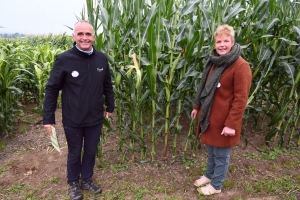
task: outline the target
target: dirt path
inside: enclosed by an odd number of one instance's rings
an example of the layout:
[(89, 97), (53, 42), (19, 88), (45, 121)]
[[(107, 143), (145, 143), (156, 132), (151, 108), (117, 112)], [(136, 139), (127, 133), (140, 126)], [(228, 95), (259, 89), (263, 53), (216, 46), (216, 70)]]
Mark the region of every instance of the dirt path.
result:
[[(243, 139), (239, 145), (233, 149), (228, 177), (221, 194), (209, 198), (199, 197), (193, 183), (205, 169), (206, 153), (204, 149), (198, 150), (196, 156), (191, 156), (190, 152), (186, 155), (180, 154), (184, 144), (178, 144), (179, 155), (172, 159), (171, 154), (172, 147), (169, 148), (170, 153), (168, 161), (164, 161), (159, 154), (159, 146), (155, 161), (142, 163), (136, 160), (136, 162), (128, 161), (124, 164), (120, 164), (119, 158), (117, 133), (111, 132), (107, 137), (106, 143), (103, 148), (103, 159), (104, 163), (101, 169), (97, 164), (95, 168), (94, 179), (100, 185), (104, 191), (102, 195), (94, 196), (84, 192), (85, 199), (159, 199), (177, 199), (181, 200), (212, 199), (228, 200), (235, 199), (246, 199), (250, 200), (261, 199), (276, 200), (282, 199), (282, 191), (269, 193), (262, 191), (248, 191), (249, 184), (253, 184), (264, 179), (272, 181), (278, 179), (278, 174), (297, 179), (300, 185), (299, 166), (283, 167), (288, 163), (299, 163), (299, 155), (282, 154), (273, 160), (262, 160), (257, 157), (262, 154), (255, 147), (263, 145), (264, 139), (262, 135), (256, 135), (247, 131), (248, 145), (244, 150), (246, 144)], [(60, 154), (51, 147), (49, 138), (40, 122), (41, 118), (35, 116), (35, 120), (22, 126), (23, 133), (18, 134), (14, 137), (2, 139), (7, 145), (0, 153), (0, 199), (6, 200), (31, 199), (68, 199), (68, 186), (66, 182), (66, 165), (67, 147), (62, 127), (60, 110), (58, 110), (56, 127), (62, 151)], [(178, 141), (183, 141), (184, 134), (183, 132)], [(294, 194), (300, 198), (300, 190)]]

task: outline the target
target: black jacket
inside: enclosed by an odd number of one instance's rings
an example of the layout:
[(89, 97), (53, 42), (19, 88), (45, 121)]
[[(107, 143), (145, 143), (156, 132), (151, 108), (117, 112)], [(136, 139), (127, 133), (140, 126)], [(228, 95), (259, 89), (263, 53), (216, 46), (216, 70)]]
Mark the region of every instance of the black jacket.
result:
[(62, 102), (62, 118), (63, 124), (75, 127), (93, 126), (100, 123), (103, 118), (104, 106), (104, 101), (106, 104), (106, 112), (113, 112), (114, 108), (114, 97), (111, 80), (111, 76), (107, 59), (104, 53), (94, 50), (91, 56), (78, 50), (75, 44), (73, 48), (56, 56), (56, 59), (47, 84), (43, 111), (43, 124), (55, 124), (55, 113), (59, 91), (62, 90), (62, 94), (61, 98)]

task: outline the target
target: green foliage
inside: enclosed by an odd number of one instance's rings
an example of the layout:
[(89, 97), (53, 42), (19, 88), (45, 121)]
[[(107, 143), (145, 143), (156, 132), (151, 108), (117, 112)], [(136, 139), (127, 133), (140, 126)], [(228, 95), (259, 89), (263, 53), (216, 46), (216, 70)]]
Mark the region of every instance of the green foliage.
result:
[[(299, 40), (300, 36), (299, 25), (299, 4), (294, 2), (280, 0), (248, 1), (211, 1), (197, 0), (193, 1), (177, 0), (163, 0), (158, 3), (154, 1), (136, 0), (130, 3), (126, 1), (98, 1), (86, 0), (88, 7), (81, 15), (92, 23), (97, 31), (97, 48), (105, 52), (111, 65), (115, 88), (120, 140), (119, 148), (121, 153), (126, 151), (124, 147), (130, 150), (134, 160), (136, 150), (141, 152), (141, 160), (146, 156), (144, 150), (148, 150), (153, 160), (156, 153), (155, 145), (158, 141), (159, 136), (164, 136), (164, 156), (167, 156), (167, 147), (171, 137), (173, 141), (173, 156), (176, 156), (177, 137), (181, 132), (180, 118), (184, 114), (189, 118), (196, 90), (200, 80), (202, 70), (209, 53), (213, 47), (213, 34), (217, 26), (224, 23), (230, 24), (236, 31), (236, 41), (242, 45), (243, 51), (242, 55), (250, 64), (253, 71), (253, 82), (246, 112), (245, 119), (252, 119), (256, 122), (261, 121), (261, 128), (268, 130), (265, 141), (269, 144), (277, 143), (281, 146), (285, 143), (289, 145), (297, 143), (294, 139), (299, 138), (299, 90), (300, 69), (299, 54)], [(152, 134), (150, 138), (152, 145), (151, 150), (145, 147), (146, 142), (145, 131)], [(188, 142), (192, 137), (188, 133), (185, 150), (186, 152)], [(198, 144), (191, 142), (191, 149), (195, 149)], [(271, 120), (268, 124), (264, 124), (267, 117)], [(104, 30), (99, 30), (99, 23)], [(126, 154), (122, 153), (123, 160)]]
[(22, 181), (20, 184), (16, 185), (14, 185), (6, 189), (7, 192), (13, 193), (17, 193), (21, 191), (25, 186), (25, 185)]
[(189, 158), (186, 156), (182, 156), (182, 162), (183, 164), (187, 169), (197, 164), (197, 160), (196, 160), (193, 158)]
[(19, 74), (20, 74), (20, 70), (17, 68), (20, 63), (22, 58), (18, 54), (18, 50), (22, 47), (13, 46), (14, 44), (1, 43), (0, 47), (0, 107), (0, 133), (6, 133), (13, 129), (14, 122), (14, 118), (20, 110), (16, 108), (20, 105), (19, 98), (23, 91), (19, 88), (17, 86), (21, 78)]
[(53, 183), (58, 183), (60, 179), (57, 177), (53, 177), (50, 181)]
[[(181, 120), (184, 115), (189, 119), (194, 97), (201, 78), (201, 74), (206, 61), (214, 45), (213, 34), (218, 25), (226, 23), (234, 27), (236, 31), (236, 41), (242, 45), (242, 55), (251, 65), (253, 76), (251, 92), (244, 118), (253, 121), (255, 130), (264, 130), (267, 145), (292, 146), (300, 145), (299, 97), (300, 85), (300, 55), (299, 2), (282, 0), (241, 0), (212, 1), (200, 0), (163, 0), (158, 2), (153, 0), (137, 0), (131, 1), (121, 0), (102, 1), (86, 0), (87, 6), (77, 18), (89, 20), (96, 31), (95, 47), (106, 53), (110, 63), (116, 100), (117, 126), (119, 133), (119, 142), (120, 162), (130, 159), (135, 160), (138, 156), (144, 161), (148, 155), (153, 161), (157, 153), (156, 145), (161, 142), (165, 147), (161, 152), (166, 159), (168, 154), (167, 147), (173, 142), (173, 157), (177, 155), (178, 137), (182, 131), (183, 125)], [(13, 128), (14, 120), (21, 111), (21, 103), (33, 102), (37, 103), (37, 110), (41, 113), (45, 85), (55, 58), (55, 55), (69, 48), (73, 42), (70, 36), (63, 35), (57, 36), (50, 35), (11, 40), (0, 40), (0, 133), (8, 134)], [(198, 146), (193, 133), (196, 126), (196, 120), (191, 120), (189, 130), (185, 139), (184, 152), (190, 149), (195, 153)], [(277, 154), (273, 152), (265, 155), (267, 159), (275, 158)], [(252, 157), (256, 155), (246, 155)]]
[(15, 39), (0, 39), (0, 117), (0, 134), (9, 134), (13, 131), (15, 120), (20, 113), (22, 113), (22, 104), (25, 103), (33, 102), (37, 103), (37, 108), (38, 112), (41, 112), (44, 98), (44, 89), (56, 55), (70, 47), (70, 38), (65, 35), (57, 36), (48, 35), (50, 36), (39, 36)]
[(0, 169), (0, 175), (8, 170), (7, 167), (8, 166), (2, 166)]
[(276, 180), (271, 180), (261, 179), (254, 183), (245, 182), (245, 191), (250, 194), (257, 193), (255, 194), (267, 192), (269, 194), (278, 194), (277, 191), (279, 190), (282, 192), (286, 192), (287, 195), (285, 196), (289, 198), (294, 196), (293, 193), (296, 193), (299, 189), (299, 185), (295, 184), (295, 181), (291, 180), (292, 179), (288, 176), (284, 177), (277, 178)]
[(7, 144), (3, 141), (0, 141), (0, 151), (2, 151), (6, 145)]

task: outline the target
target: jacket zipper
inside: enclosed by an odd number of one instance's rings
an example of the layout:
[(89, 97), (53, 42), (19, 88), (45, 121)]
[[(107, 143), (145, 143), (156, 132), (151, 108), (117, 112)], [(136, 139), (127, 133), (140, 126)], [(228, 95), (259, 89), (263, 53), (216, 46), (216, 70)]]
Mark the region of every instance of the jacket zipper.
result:
[[(88, 77), (89, 81), (88, 79), (90, 87), (88, 89), (90, 90), (91, 86), (91, 79), (90, 75), (91, 73), (90, 72), (90, 68), (89, 59), (87, 59), (88, 74)], [(91, 111), (91, 105), (90, 107), (91, 101), (90, 103), (91, 99), (92, 98), (89, 98), (89, 96), (88, 97), (89, 99), (89, 113), (90, 119), (89, 118), (90, 124), (92, 122)], [(88, 93), (88, 95), (89, 95), (90, 95), (90, 91)]]

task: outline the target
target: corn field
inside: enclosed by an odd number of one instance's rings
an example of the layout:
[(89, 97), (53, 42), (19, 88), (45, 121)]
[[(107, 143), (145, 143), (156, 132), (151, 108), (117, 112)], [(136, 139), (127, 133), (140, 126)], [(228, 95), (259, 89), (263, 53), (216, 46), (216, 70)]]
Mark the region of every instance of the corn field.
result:
[[(92, 24), (96, 32), (95, 48), (106, 53), (110, 63), (116, 100), (116, 121), (105, 125), (118, 131), (120, 161), (133, 160), (137, 158), (142, 160), (150, 158), (154, 160), (158, 150), (157, 143), (164, 143), (163, 156), (171, 155), (176, 156), (179, 144), (184, 146), (183, 153), (190, 151), (194, 154), (200, 144), (195, 139), (195, 121), (190, 118), (194, 97), (201, 78), (201, 74), (209, 54), (214, 47), (213, 33), (218, 25), (226, 23), (234, 27), (236, 34), (236, 42), (241, 44), (243, 57), (249, 62), (253, 73), (252, 88), (244, 118), (244, 123), (253, 122), (253, 130), (258, 133), (264, 130), (266, 143), (270, 145), (300, 146), (300, 111), (299, 107), (300, 77), (300, 1), (278, 0), (193, 0), (163, 0), (159, 1), (147, 0), (118, 0), (104, 1), (86, 0), (86, 6), (76, 18), (87, 20)], [(29, 38), (17, 40), (0, 40), (0, 132), (7, 135), (12, 131), (14, 123), (13, 119), (22, 109), (21, 104), (32, 101), (37, 102), (37, 110), (41, 111), (45, 85), (56, 54), (70, 48), (72, 43), (71, 38), (64, 35), (59, 37), (37, 38)], [(183, 129), (187, 129), (184, 141), (177, 141)], [(189, 119), (190, 123), (188, 127), (182, 125), (182, 119)], [(106, 142), (103, 134), (102, 142)], [(33, 40), (45, 40), (36, 42)]]
[(13, 131), (16, 118), (22, 111), (22, 107), (29, 103), (36, 103), (36, 111), (41, 113), (43, 103), (45, 86), (56, 55), (64, 50), (68, 49), (71, 45), (73, 41), (69, 36), (65, 35), (58, 36), (48, 35), (49, 36), (33, 37), (35, 36), (19, 39), (0, 39), (0, 134), (8, 135)]

